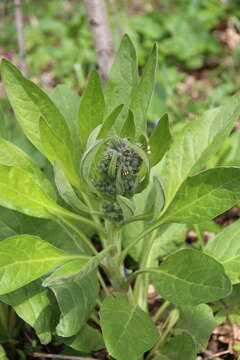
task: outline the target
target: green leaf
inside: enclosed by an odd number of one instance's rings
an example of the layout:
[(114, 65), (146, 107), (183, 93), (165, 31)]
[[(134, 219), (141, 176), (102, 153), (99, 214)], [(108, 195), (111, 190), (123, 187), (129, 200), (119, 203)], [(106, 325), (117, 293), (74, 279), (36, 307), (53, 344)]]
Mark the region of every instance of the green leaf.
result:
[(8, 360), (8, 358), (4, 349), (2, 345), (0, 345), (0, 360)]
[[(46, 241), (49, 242), (56, 247), (61, 249), (69, 253), (74, 253), (93, 254), (89, 248), (76, 234), (72, 234), (68, 232), (56, 221), (49, 220), (31, 217), (15, 211), (1, 207), (0, 208), (0, 241), (6, 239), (7, 237), (14, 236), (20, 234), (24, 234), (35, 235), (40, 237)], [(81, 224), (81, 231), (87, 236), (91, 237), (92, 234), (89, 231), (87, 227)]]
[(213, 330), (217, 325), (217, 324), (214, 318), (212, 310), (209, 306), (204, 304), (199, 305), (194, 307), (190, 306), (184, 306), (180, 308), (180, 317), (177, 324), (176, 329), (184, 330), (189, 332), (193, 338), (195, 342), (198, 351), (205, 350), (207, 346), (210, 336)]
[(39, 127), (42, 145), (45, 153), (49, 160), (53, 165), (57, 162), (60, 164), (65, 174), (68, 178), (70, 182), (76, 186), (79, 186), (80, 180), (75, 170), (73, 154), (70, 147), (66, 146), (66, 144), (56, 132), (50, 127), (45, 119), (41, 117), (39, 121)]
[(189, 178), (182, 184), (171, 204), (161, 218), (160, 222), (165, 223), (171, 222), (182, 223), (190, 223), (195, 224), (207, 221), (213, 218), (227, 210), (238, 202), (240, 198), (240, 167), (221, 167), (217, 168), (209, 169)]
[(51, 94), (51, 98), (54, 103), (64, 117), (69, 127), (74, 144), (75, 150), (76, 148), (75, 154), (79, 156), (80, 144), (78, 133), (77, 122), (78, 113), (79, 109), (80, 101), (80, 96), (74, 91), (64, 84), (62, 84), (56, 86), (56, 87)]
[(150, 160), (151, 166), (153, 166), (157, 164), (163, 157), (166, 152), (170, 146), (172, 139), (170, 131), (169, 126), (168, 114), (164, 114), (160, 119), (157, 125), (153, 131), (149, 139), (150, 153)]
[(20, 317), (31, 326), (34, 328), (42, 344), (46, 344), (50, 342), (52, 337), (51, 332), (53, 329), (53, 319), (54, 309), (51, 303), (49, 298), (47, 289), (41, 288), (41, 281), (37, 280), (21, 288), (6, 295), (0, 296), (0, 300), (12, 306), (18, 315)]
[(157, 46), (155, 45), (149, 58), (145, 66), (140, 80), (133, 92), (130, 104), (130, 108), (133, 112), (136, 129), (136, 137), (141, 135), (141, 134), (146, 132), (147, 119), (146, 114), (147, 116), (147, 111), (150, 103), (152, 94), (154, 87), (155, 77), (157, 62)]
[(94, 165), (96, 160), (95, 159), (99, 150), (106, 140), (107, 139), (100, 139), (91, 145), (83, 155), (80, 165), (80, 174), (82, 179), (85, 180), (89, 187), (90, 187), (94, 190), (95, 189), (92, 183), (93, 178), (92, 173), (93, 173)]
[[(81, 261), (77, 260), (76, 262), (70, 262), (68, 266), (63, 266), (57, 270), (52, 274), (44, 280), (43, 285), (47, 287), (49, 286), (66, 283), (69, 278), (70, 282), (74, 281), (78, 281), (82, 279), (96, 270), (100, 264), (112, 247), (112, 246), (107, 247), (95, 256), (90, 258), (87, 262), (86, 259), (81, 259)], [(67, 273), (65, 273), (65, 269), (67, 269)]]
[(110, 114), (114, 108), (121, 104), (129, 105), (129, 100), (131, 96), (132, 92), (135, 87), (137, 83), (138, 71), (136, 52), (133, 44), (127, 34), (122, 39), (119, 49), (117, 53), (111, 70), (109, 76), (109, 80), (106, 88), (105, 95), (106, 102), (107, 108), (107, 114)]
[(80, 209), (80, 211), (85, 213), (89, 213), (89, 210), (87, 206), (79, 199), (70, 183), (69, 183), (67, 178), (63, 171), (62, 171), (61, 167), (57, 162), (54, 166), (54, 172), (55, 182), (59, 193), (65, 202), (78, 212)]
[(101, 139), (107, 137), (112, 131), (113, 126), (118, 118), (123, 108), (123, 106), (121, 103), (120, 105), (116, 107), (104, 121), (97, 137), (97, 139)]
[(134, 139), (135, 137), (135, 125), (134, 118), (133, 114), (131, 110), (129, 110), (129, 113), (127, 118), (123, 125), (121, 130), (120, 137), (125, 138), (130, 138)]
[(135, 208), (133, 201), (127, 198), (120, 195), (118, 195), (117, 198), (117, 202), (119, 205), (123, 213), (124, 219), (128, 219), (129, 218), (134, 214)]
[(9, 166), (0, 165), (0, 205), (15, 210), (22, 212), (28, 215), (43, 218), (53, 218), (49, 211), (57, 211), (61, 208), (51, 199), (46, 195), (39, 184), (39, 180), (34, 177), (30, 174), (18, 168)]
[(38, 167), (31, 158), (20, 149), (13, 144), (2, 138), (0, 138), (0, 164), (8, 166), (13, 166), (17, 168), (21, 169), (33, 175), (35, 180), (46, 194), (53, 199), (56, 200), (56, 195), (55, 191), (53, 187), (48, 180), (42, 173)]
[(78, 120), (79, 131), (81, 142), (83, 147), (85, 147), (87, 143), (87, 140), (92, 130), (102, 123), (103, 118), (105, 110), (105, 105), (104, 98), (101, 81), (100, 77), (96, 71), (93, 71), (91, 75), (86, 89), (82, 97), (79, 109)]
[(165, 207), (167, 207), (174, 197), (181, 185), (190, 174), (193, 174), (200, 170), (201, 168), (212, 155), (221, 147), (224, 140), (229, 134), (235, 123), (238, 119), (240, 114), (240, 104), (239, 95), (236, 95), (229, 100), (227, 104), (218, 108), (210, 110), (201, 117), (192, 121), (180, 132), (176, 136), (172, 145), (162, 161), (158, 171), (163, 178), (166, 192), (166, 202)]
[(169, 342), (159, 351), (158, 351), (156, 356), (152, 359), (155, 360), (182, 360), (184, 355), (184, 360), (195, 360), (197, 351), (194, 341), (192, 337), (188, 332), (184, 331), (176, 331), (174, 337), (170, 338)]
[(44, 241), (38, 237), (29, 235), (19, 235), (7, 239), (0, 242), (0, 295), (2, 295), (14, 291), (49, 272), (51, 269), (68, 261), (74, 259), (81, 257), (80, 255), (73, 255), (67, 254), (61, 250)]
[[(2, 74), (3, 80), (8, 96), (17, 118), (26, 135), (33, 144), (48, 157), (50, 161), (55, 160), (55, 156), (59, 157), (60, 163), (62, 156), (66, 156), (70, 154), (68, 159), (72, 159), (73, 147), (70, 131), (66, 123), (64, 118), (55, 105), (45, 93), (33, 83), (25, 78), (15, 66), (5, 59), (2, 59)], [(39, 130), (39, 121), (42, 117), (48, 126), (48, 136), (45, 142), (45, 146), (43, 146)], [(53, 150), (49, 154), (46, 144), (52, 136), (53, 138), (50, 146), (61, 144), (59, 148), (54, 148), (54, 160), (53, 157)], [(70, 171), (73, 172), (71, 161), (70, 164), (65, 163), (66, 168)]]
[(199, 251), (190, 249), (181, 250), (169, 256), (163, 264), (159, 268), (151, 269), (154, 284), (157, 290), (162, 297), (171, 302), (178, 305), (197, 305), (203, 303), (215, 301), (218, 299), (226, 297), (231, 291), (231, 284), (224, 271), (224, 267), (211, 257)]
[(58, 269), (48, 278), (44, 281), (43, 285), (50, 287), (55, 295), (61, 311), (60, 321), (57, 326), (56, 331), (59, 336), (68, 337), (76, 335), (93, 311), (98, 296), (99, 288), (96, 269), (82, 273), (82, 276), (79, 276), (79, 271), (86, 264), (87, 260), (83, 259), (79, 260), (75, 260), (63, 265)]
[(156, 235), (151, 251), (150, 257), (154, 260), (160, 259), (169, 255), (179, 249), (184, 243), (186, 236), (187, 230), (187, 226), (184, 224), (177, 224), (171, 223), (173, 224), (166, 224), (160, 227)]
[(52, 100), (59, 109), (62, 114), (67, 122), (72, 134), (73, 138), (75, 133), (76, 135), (76, 122), (78, 114), (80, 102), (80, 98), (78, 94), (74, 91), (64, 84), (61, 84), (56, 86), (51, 95)]
[(207, 254), (213, 257), (223, 265), (227, 274), (233, 283), (237, 283), (240, 282), (240, 244), (239, 240), (240, 232), (240, 219), (224, 229), (214, 238), (209, 241), (204, 250)]
[(97, 329), (93, 328), (87, 324), (85, 324), (78, 333), (74, 336), (66, 339), (62, 339), (63, 343), (78, 351), (89, 353), (105, 348), (105, 346), (103, 338), (101, 334)]
[(154, 345), (158, 338), (158, 333), (152, 321), (148, 315), (136, 305), (130, 304), (124, 294), (117, 293), (113, 296), (106, 297), (100, 308), (100, 319), (104, 340), (109, 354), (117, 360), (124, 360), (128, 359), (135, 360), (139, 359), (142, 355)]
[(217, 320), (218, 324), (224, 323), (226, 320), (231, 322), (232, 323), (239, 324), (240, 322), (240, 301), (239, 303), (240, 295), (240, 284), (238, 284), (233, 286), (233, 290), (231, 294), (222, 301), (222, 300), (219, 301), (214, 304), (213, 305), (213, 310), (215, 314), (215, 319)]
[[(159, 216), (164, 206), (165, 200), (164, 185), (163, 185), (161, 177), (158, 175), (154, 175), (153, 178), (153, 189), (155, 197), (153, 208), (154, 219)], [(151, 194), (150, 195), (151, 197)]]

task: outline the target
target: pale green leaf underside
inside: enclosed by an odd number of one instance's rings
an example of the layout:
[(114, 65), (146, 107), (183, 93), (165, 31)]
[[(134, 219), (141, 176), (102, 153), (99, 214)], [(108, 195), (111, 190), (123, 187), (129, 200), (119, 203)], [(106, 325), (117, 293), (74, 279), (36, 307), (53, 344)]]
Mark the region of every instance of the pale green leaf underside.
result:
[(100, 310), (100, 319), (105, 343), (109, 354), (118, 360), (124, 360), (128, 359), (135, 360), (139, 359), (144, 352), (148, 350), (154, 345), (158, 338), (158, 333), (152, 321), (148, 315), (136, 305), (129, 304), (124, 294), (117, 293), (116, 295), (107, 297), (102, 304)]
[(53, 268), (73, 259), (80, 257), (80, 255), (70, 255), (55, 247), (36, 236), (26, 235), (19, 235), (7, 239), (0, 242), (0, 295), (6, 294), (17, 289), (46, 274)]
[(105, 348), (105, 346), (102, 335), (101, 334), (97, 329), (93, 328), (87, 324), (85, 324), (81, 329), (75, 336), (68, 338), (66, 338), (62, 339), (65, 344), (69, 346), (78, 351), (89, 353), (93, 351), (96, 351)]
[(207, 221), (213, 218), (227, 210), (238, 202), (240, 198), (240, 168), (236, 167), (220, 167), (206, 170), (194, 176), (187, 178), (178, 191), (174, 199), (165, 213), (161, 219), (160, 217), (160, 222), (190, 223), (195, 224)]
[(12, 306), (18, 315), (20, 317), (31, 326), (34, 328), (42, 344), (46, 344), (50, 342), (52, 337), (51, 335), (52, 327), (52, 317), (54, 310), (51, 303), (49, 298), (47, 289), (41, 288), (41, 281), (37, 280), (28, 284), (21, 288), (6, 295), (0, 296), (0, 300)]
[[(92, 312), (95, 305), (99, 290), (98, 281), (96, 271), (86, 273), (83, 277), (76, 277), (81, 268), (86, 264), (86, 260), (81, 259), (72, 261), (62, 266), (58, 269), (50, 276), (51, 282), (47, 279), (44, 283), (44, 286), (49, 286), (55, 295), (58, 302), (61, 313), (60, 320), (57, 326), (56, 331), (59, 336), (67, 337), (74, 336), (82, 327)], [(61, 282), (55, 283), (53, 281), (54, 277), (61, 278)]]
[(206, 253), (212, 256), (223, 265), (227, 274), (233, 283), (237, 283), (240, 282), (240, 240), (239, 242), (240, 236), (240, 220), (227, 227), (218, 234), (215, 238), (210, 240), (204, 249)]
[(225, 297), (231, 292), (231, 284), (225, 273), (222, 265), (213, 258), (199, 251), (190, 249), (181, 250), (169, 256), (166, 260), (160, 267), (153, 270), (153, 281), (157, 290), (162, 297), (171, 302), (178, 305), (196, 305), (217, 300)]

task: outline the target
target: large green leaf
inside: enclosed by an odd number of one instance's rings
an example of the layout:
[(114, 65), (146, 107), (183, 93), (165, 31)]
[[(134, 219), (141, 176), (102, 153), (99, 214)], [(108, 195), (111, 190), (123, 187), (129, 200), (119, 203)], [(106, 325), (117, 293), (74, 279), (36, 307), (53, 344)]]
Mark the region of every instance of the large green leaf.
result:
[(100, 316), (101, 326), (105, 343), (109, 354), (118, 360), (124, 360), (128, 359), (135, 360), (139, 359), (142, 355), (154, 345), (158, 338), (158, 333), (152, 321), (148, 315), (136, 305), (130, 304), (124, 294), (117, 293), (115, 295), (107, 297), (103, 302), (100, 309)]
[(56, 331), (59, 336), (68, 337), (76, 335), (78, 331), (79, 331), (91, 314), (96, 303), (97, 297), (98, 297), (99, 287), (96, 270), (87, 271), (81, 276), (78, 275), (80, 270), (82, 269), (88, 260), (82, 259), (80, 260), (75, 260), (63, 265), (58, 269), (48, 278), (44, 281), (43, 285), (51, 288), (55, 295), (60, 308), (61, 313), (60, 320), (57, 326)]
[(26, 322), (34, 328), (42, 344), (46, 344), (50, 342), (52, 337), (51, 332), (53, 329), (53, 319), (54, 309), (51, 303), (49, 298), (47, 289), (42, 288), (40, 279), (33, 282), (21, 288), (6, 295), (0, 296), (0, 300), (12, 306), (18, 315), (20, 317)]
[(213, 258), (199, 251), (190, 249), (181, 250), (169, 256), (163, 264), (159, 268), (151, 269), (153, 276), (153, 281), (157, 290), (162, 297), (171, 302), (178, 305), (197, 305), (203, 303), (214, 301), (218, 299), (226, 297), (231, 291), (231, 285), (230, 281), (226, 275), (223, 266)]
[(15, 210), (19, 211), (31, 216), (46, 218), (53, 218), (49, 211), (56, 211), (62, 209), (56, 203), (45, 194), (42, 188), (39, 184), (39, 179), (35, 177), (31, 174), (20, 169), (16, 167), (10, 166), (0, 165), (0, 205)]
[(192, 307), (193, 306), (184, 306), (180, 308), (180, 317), (177, 324), (176, 328), (187, 331), (191, 334), (195, 342), (198, 351), (206, 349), (210, 336), (213, 330), (217, 325), (216, 321), (214, 319), (212, 310), (209, 306), (204, 304), (200, 304), (200, 305)]
[(80, 255), (73, 255), (67, 254), (61, 250), (44, 241), (38, 237), (29, 235), (19, 235), (7, 239), (0, 242), (0, 295), (2, 295), (18, 289), (34, 280), (35, 280), (47, 273), (53, 268), (70, 260), (83, 257)]
[(104, 97), (103, 93), (101, 80), (97, 72), (93, 71), (91, 75), (86, 89), (82, 97), (79, 110), (78, 119), (79, 132), (81, 141), (83, 148), (87, 144), (87, 140), (92, 130), (102, 123), (105, 110), (105, 106)]
[(208, 221), (227, 210), (238, 202), (240, 198), (240, 167), (220, 167), (218, 168), (209, 169), (198, 174), (187, 178), (178, 191), (175, 197), (169, 207), (160, 219), (160, 222), (166, 223), (170, 222), (195, 224)]
[[(47, 95), (36, 85), (24, 77), (17, 68), (5, 59), (2, 62), (2, 74), (3, 80), (8, 96), (17, 118), (25, 133), (31, 142), (48, 157), (51, 162), (57, 158), (69, 172), (69, 176), (74, 179), (76, 176), (72, 161), (73, 145), (69, 128), (68, 127), (63, 116)], [(47, 138), (45, 140), (45, 145), (43, 146), (39, 130), (39, 121), (42, 117), (48, 126)], [(51, 152), (46, 145), (51, 140), (50, 147), (56, 146), (54, 149), (54, 157), (53, 154), (53, 148)], [(69, 158), (69, 163), (65, 161), (65, 156)], [(57, 145), (60, 145), (58, 150)]]
[(234, 223), (223, 230), (214, 238), (210, 240), (204, 249), (206, 253), (212, 256), (221, 263), (224, 267), (227, 274), (233, 283), (237, 283), (240, 282), (240, 243), (239, 239), (240, 235), (240, 219)]
[(147, 119), (146, 114), (147, 116), (147, 111), (150, 103), (152, 94), (154, 87), (155, 77), (157, 62), (157, 46), (155, 45), (149, 58), (145, 66), (140, 80), (133, 92), (130, 104), (130, 108), (133, 112), (136, 129), (136, 136), (139, 136), (146, 132)]
[(137, 71), (137, 61), (136, 52), (134, 46), (131, 41), (127, 35), (125, 35), (122, 40), (110, 73), (109, 76), (109, 80), (106, 88), (105, 95), (108, 116), (118, 105), (122, 104), (127, 105), (131, 96), (132, 92), (136, 85), (138, 76)]
[(180, 132), (176, 136), (172, 145), (163, 160), (160, 169), (158, 170), (162, 176), (166, 192), (166, 208), (172, 200), (181, 185), (188, 176), (197, 172), (206, 162), (221, 146), (225, 138), (227, 137), (240, 115), (240, 102), (239, 95), (236, 95), (229, 100), (227, 104), (218, 108), (208, 111), (201, 117), (192, 121)]
[(157, 351), (157, 353), (153, 360), (183, 360), (183, 356), (185, 360), (195, 360), (197, 351), (194, 341), (192, 337), (189, 332), (185, 331), (176, 331), (174, 337), (170, 338), (169, 342), (159, 351)]
[(69, 346), (78, 351), (89, 353), (105, 348), (105, 346), (102, 335), (101, 334), (97, 329), (93, 328), (87, 324), (85, 324), (81, 329), (75, 336), (68, 338), (64, 338), (62, 339), (63, 343)]
[(42, 173), (38, 167), (30, 157), (20, 149), (13, 144), (2, 138), (0, 138), (0, 164), (8, 166), (13, 166), (21, 169), (33, 175), (35, 180), (46, 194), (50, 196), (52, 199), (56, 200), (56, 195), (55, 191), (53, 187), (48, 180)]
[[(0, 241), (12, 236), (20, 234), (26, 234), (35, 235), (40, 237), (58, 248), (69, 253), (79, 253), (92, 255), (92, 252), (86, 244), (74, 233), (70, 233), (69, 229), (67, 230), (57, 221), (38, 218), (31, 217), (26, 215), (6, 208), (0, 207)], [(81, 230), (85, 235), (90, 237), (92, 233), (89, 233), (88, 227), (81, 224)]]

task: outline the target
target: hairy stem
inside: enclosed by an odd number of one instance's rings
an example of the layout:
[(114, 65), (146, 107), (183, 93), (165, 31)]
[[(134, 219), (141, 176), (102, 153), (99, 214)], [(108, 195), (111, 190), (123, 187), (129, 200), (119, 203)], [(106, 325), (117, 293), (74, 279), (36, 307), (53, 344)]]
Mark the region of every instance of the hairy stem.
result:
[[(137, 304), (144, 310), (147, 311), (148, 309), (148, 303), (147, 298), (148, 294), (149, 278), (149, 274), (145, 274), (141, 277), (138, 277), (135, 284), (134, 289), (134, 299)], [(149, 239), (147, 240), (146, 238), (146, 244), (142, 252), (143, 256), (140, 264), (140, 268), (147, 269), (150, 265), (151, 267), (151, 252), (153, 244), (155, 239), (157, 229), (153, 231)]]

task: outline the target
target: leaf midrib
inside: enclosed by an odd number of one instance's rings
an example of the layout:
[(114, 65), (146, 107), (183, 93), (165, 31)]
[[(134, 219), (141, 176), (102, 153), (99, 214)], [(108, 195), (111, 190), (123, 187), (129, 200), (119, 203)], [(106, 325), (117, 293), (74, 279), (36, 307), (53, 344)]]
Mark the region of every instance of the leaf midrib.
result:
[[(216, 187), (203, 195), (200, 197), (199, 197), (193, 201), (192, 202), (188, 202), (185, 206), (181, 207), (182, 208), (178, 210), (173, 214), (175, 215), (171, 215), (171, 214), (166, 217), (164, 221), (165, 221), (170, 218), (174, 216), (174, 217), (180, 212), (189, 208), (190, 208), (199, 201), (203, 201), (201, 200), (203, 199), (224, 186), (228, 184), (230, 184), (236, 181), (236, 179), (232, 180), (228, 181), (221, 185)], [(171, 210), (171, 206), (175, 205), (174, 204), (174, 198), (173, 201), (166, 210), (166, 213)], [(164, 216), (161, 218), (164, 219)], [(240, 174), (240, 170), (239, 168), (239, 172)], [(176, 195), (177, 197), (177, 194)]]

